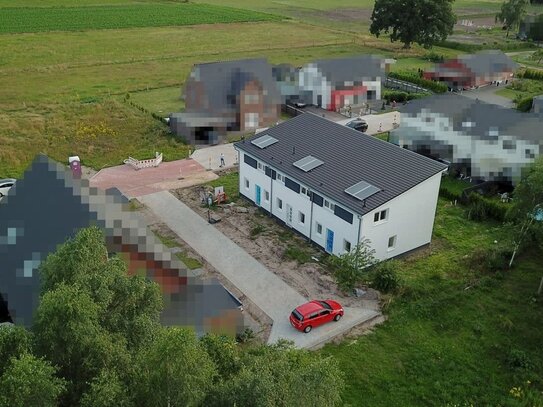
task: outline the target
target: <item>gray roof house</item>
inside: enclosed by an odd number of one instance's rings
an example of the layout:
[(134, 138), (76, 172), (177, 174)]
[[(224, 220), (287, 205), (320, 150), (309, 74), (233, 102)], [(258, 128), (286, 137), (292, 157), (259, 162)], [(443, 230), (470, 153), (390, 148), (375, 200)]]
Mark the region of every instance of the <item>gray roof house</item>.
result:
[(222, 140), (227, 131), (246, 131), (275, 123), (279, 119), (281, 101), (280, 94), (272, 75), (272, 66), (264, 59), (247, 59), (242, 60), (208, 63), (195, 65), (184, 85), (183, 94), (185, 102), (185, 113), (171, 113), (169, 121), (170, 127), (173, 133), (186, 139), (190, 144), (215, 144)]
[[(240, 193), (260, 207), (333, 254), (340, 254), (349, 249), (364, 237), (370, 239), (376, 246), (378, 258), (392, 257), (424, 245), (430, 241), (436, 202), (442, 171), (446, 168), (443, 164), (310, 113), (306, 113), (270, 128), (249, 139), (236, 143), (235, 148), (240, 152)], [(413, 228), (420, 228), (421, 235), (407, 239), (407, 223), (414, 221)], [(383, 228), (373, 227), (377, 215), (383, 223), (388, 216), (384, 213), (390, 213), (390, 222)], [(389, 239), (396, 236), (402, 245), (393, 250)], [(425, 203), (414, 203), (423, 198)]]
[(198, 333), (208, 332), (219, 326), (227, 326), (229, 321), (233, 332), (242, 326), (242, 318), (238, 308), (240, 304), (217, 280), (204, 281), (197, 277), (182, 263), (151, 233), (143, 219), (127, 209), (127, 201), (118, 190), (112, 189), (105, 192), (89, 186), (86, 179), (75, 179), (68, 168), (40, 154), (17, 183), (0, 203), (0, 304), (0, 315), (16, 324), (30, 327), (39, 302), (40, 286), (39, 265), (52, 252), (80, 229), (94, 225), (104, 230), (108, 252), (117, 254), (127, 262), (129, 274), (142, 275), (158, 283), (163, 293), (165, 308), (160, 316), (164, 325), (182, 325), (194, 327)]
[(515, 184), (520, 178), (522, 169), (540, 155), (543, 147), (543, 116), (532, 113), (524, 113), (454, 94), (446, 94), (413, 101), (401, 108), (401, 122), (399, 127), (391, 132), (390, 141), (400, 146), (433, 157), (449, 161), (459, 171), (476, 179), (511, 183)]

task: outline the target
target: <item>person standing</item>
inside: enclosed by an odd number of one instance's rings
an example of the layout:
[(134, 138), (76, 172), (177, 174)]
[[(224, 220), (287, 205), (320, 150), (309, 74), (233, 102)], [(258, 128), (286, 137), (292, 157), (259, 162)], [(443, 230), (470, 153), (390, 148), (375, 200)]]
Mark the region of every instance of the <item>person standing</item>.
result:
[(220, 155), (220, 167), (224, 167), (225, 165), (225, 160), (224, 155), (222, 152)]

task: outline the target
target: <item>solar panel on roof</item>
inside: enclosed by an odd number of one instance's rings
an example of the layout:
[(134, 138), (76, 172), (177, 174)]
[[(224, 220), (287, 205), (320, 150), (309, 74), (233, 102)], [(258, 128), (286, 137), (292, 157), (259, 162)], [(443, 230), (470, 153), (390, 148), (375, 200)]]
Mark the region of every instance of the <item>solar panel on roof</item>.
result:
[(380, 189), (364, 181), (362, 181), (346, 189), (345, 188), (345, 192), (354, 197), (362, 201), (368, 198), (376, 193), (380, 191)]
[(317, 158), (310, 155), (303, 158), (293, 163), (293, 165), (302, 170), (305, 172), (307, 172), (316, 168), (324, 163), (323, 161)]
[(260, 137), (251, 141), (251, 143), (262, 149), (271, 145), (279, 141), (277, 139), (266, 134), (266, 135)]

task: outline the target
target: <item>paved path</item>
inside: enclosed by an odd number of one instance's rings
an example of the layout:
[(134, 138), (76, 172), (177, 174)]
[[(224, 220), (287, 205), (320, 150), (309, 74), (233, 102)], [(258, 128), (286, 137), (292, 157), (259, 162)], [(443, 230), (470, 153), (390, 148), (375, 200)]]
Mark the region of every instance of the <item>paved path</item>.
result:
[[(394, 128), (394, 123), (400, 123), (400, 113), (396, 111), (380, 114), (372, 114), (361, 116), (368, 124), (368, 129), (364, 134), (372, 135), (383, 132), (390, 131)], [(344, 125), (357, 117), (353, 116), (353, 118), (338, 121), (338, 123)]]
[(237, 153), (234, 148), (232, 142), (227, 144), (222, 144), (214, 146), (204, 147), (197, 149), (191, 154), (191, 158), (198, 163), (204, 168), (208, 170), (216, 170), (220, 169), (220, 154), (223, 153), (225, 161), (225, 168), (231, 167), (237, 164)]
[(346, 308), (345, 316), (341, 321), (320, 327), (305, 335), (291, 327), (288, 318), (292, 309), (306, 301), (306, 299), (223, 234), (167, 191), (141, 196), (140, 201), (147, 206), (173, 231), (184, 240), (273, 320), (272, 330), (269, 339), (269, 343), (274, 343), (280, 338), (292, 340), (297, 347), (313, 348), (359, 324), (379, 316), (379, 312), (361, 308)]
[(510, 99), (496, 94), (497, 91), (505, 88), (507, 84), (503, 83), (499, 86), (493, 85), (489, 85), (482, 87), (478, 89), (468, 90), (460, 92), (457, 94), (473, 99), (478, 99), (483, 102), (497, 105), (508, 108), (514, 108), (515, 106), (514, 102)]

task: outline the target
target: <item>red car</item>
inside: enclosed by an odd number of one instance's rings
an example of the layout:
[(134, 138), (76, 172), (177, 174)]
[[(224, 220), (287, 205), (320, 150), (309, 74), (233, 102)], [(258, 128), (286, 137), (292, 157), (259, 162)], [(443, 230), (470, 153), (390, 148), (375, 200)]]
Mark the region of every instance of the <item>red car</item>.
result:
[(331, 300), (314, 300), (297, 307), (290, 315), (290, 322), (293, 327), (300, 331), (308, 333), (314, 328), (330, 321), (339, 321), (344, 314), (344, 309), (338, 302)]

